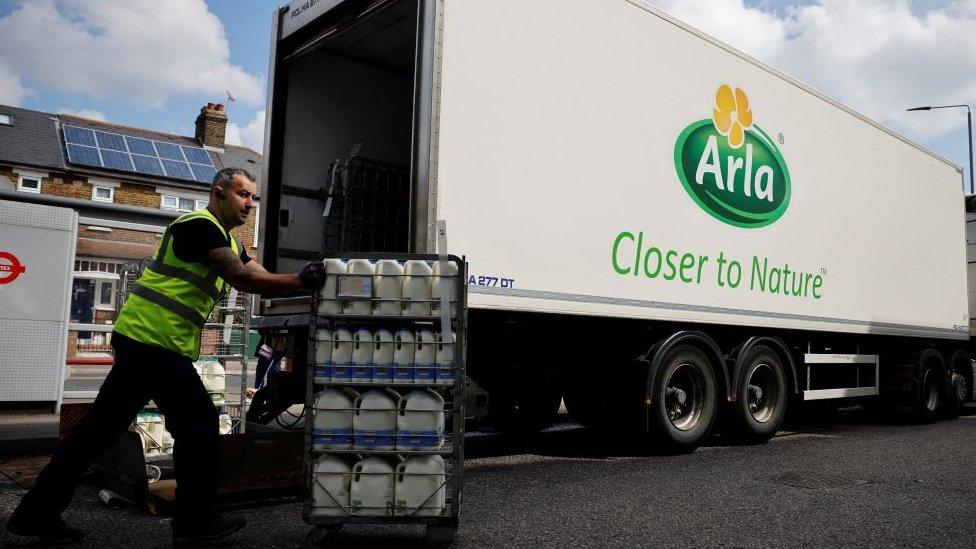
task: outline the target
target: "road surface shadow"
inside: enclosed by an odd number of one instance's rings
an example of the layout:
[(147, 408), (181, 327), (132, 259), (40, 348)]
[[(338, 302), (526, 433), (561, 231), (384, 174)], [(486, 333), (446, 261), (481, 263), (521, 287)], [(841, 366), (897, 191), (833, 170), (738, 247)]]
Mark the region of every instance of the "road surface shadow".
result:
[[(656, 447), (645, 439), (629, 435), (600, 433), (573, 422), (568, 415), (562, 414), (553, 426), (540, 432), (523, 434), (506, 433), (486, 427), (470, 432), (465, 438), (465, 454), (468, 459), (486, 458), (522, 454), (593, 459), (606, 459), (624, 457), (640, 457), (676, 455), (672, 451)], [(927, 425), (918, 423), (907, 410), (856, 407), (803, 410), (790, 415), (776, 436), (792, 436), (808, 434), (828, 434), (832, 431), (842, 431), (854, 426), (882, 426), (912, 429)], [(755, 443), (742, 441), (727, 424), (719, 424), (702, 447), (725, 447), (754, 445)], [(961, 417), (976, 417), (976, 405), (968, 404), (960, 413)]]

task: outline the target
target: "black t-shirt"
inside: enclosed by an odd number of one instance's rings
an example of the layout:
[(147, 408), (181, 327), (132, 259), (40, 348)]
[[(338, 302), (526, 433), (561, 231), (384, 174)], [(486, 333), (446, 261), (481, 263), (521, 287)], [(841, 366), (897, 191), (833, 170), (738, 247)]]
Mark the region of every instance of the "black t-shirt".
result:
[[(212, 249), (231, 246), (230, 241), (212, 221), (202, 218), (198, 218), (171, 225), (169, 229), (173, 243), (173, 251), (180, 260), (188, 262), (197, 262), (205, 260), (208, 252)], [(251, 260), (244, 247), (239, 245), (241, 262), (245, 264)]]

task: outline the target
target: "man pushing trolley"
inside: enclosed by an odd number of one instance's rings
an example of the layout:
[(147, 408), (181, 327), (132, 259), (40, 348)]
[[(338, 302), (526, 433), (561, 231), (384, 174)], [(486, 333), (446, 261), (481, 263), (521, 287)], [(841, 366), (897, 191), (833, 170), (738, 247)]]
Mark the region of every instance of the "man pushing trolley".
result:
[(307, 291), (319, 288), (326, 278), (322, 262), (310, 262), (297, 274), (271, 274), (248, 255), (229, 230), (244, 224), (252, 209), (256, 190), (254, 177), (241, 168), (224, 168), (214, 176), (207, 208), (184, 214), (167, 227), (158, 250), (145, 269), (118, 315), (113, 336), (114, 364), (89, 411), (66, 436), (36, 480), (35, 486), (24, 496), (8, 522), (7, 529), (16, 535), (37, 537), (44, 543), (81, 542), (85, 532), (66, 525), (60, 516), (70, 502), (80, 476), (127, 430), (140, 410), (152, 399), (166, 417), (166, 427), (175, 440), (173, 459), (177, 484), (175, 514), (172, 529), (174, 545), (197, 544), (219, 541), (245, 526), (243, 517), (224, 516), (213, 511), (217, 488), (218, 414), (191, 362), (199, 356), (201, 333), (210, 312), (230, 286), (247, 293), (266, 294)]

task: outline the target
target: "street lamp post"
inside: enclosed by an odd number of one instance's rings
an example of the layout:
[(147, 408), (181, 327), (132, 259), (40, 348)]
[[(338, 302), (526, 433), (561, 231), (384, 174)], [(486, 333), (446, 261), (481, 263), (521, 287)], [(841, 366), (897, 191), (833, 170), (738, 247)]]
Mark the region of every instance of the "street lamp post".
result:
[(974, 187), (973, 160), (973, 145), (972, 122), (971, 110), (969, 106), (965, 104), (959, 105), (928, 106), (905, 109), (908, 111), (927, 111), (936, 109), (953, 108), (965, 108), (967, 111), (967, 129), (969, 160), (970, 190), (970, 194), (976, 194), (976, 187)]

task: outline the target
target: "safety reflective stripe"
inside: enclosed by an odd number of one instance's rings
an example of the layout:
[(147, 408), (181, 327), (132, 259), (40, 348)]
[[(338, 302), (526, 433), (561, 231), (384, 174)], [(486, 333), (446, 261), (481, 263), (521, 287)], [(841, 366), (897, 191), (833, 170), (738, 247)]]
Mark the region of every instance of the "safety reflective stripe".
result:
[[(196, 287), (215, 300), (220, 295), (220, 291), (216, 286), (217, 273), (211, 269), (206, 278), (200, 276), (188, 270), (168, 265), (159, 259), (153, 258), (148, 262), (147, 267), (155, 271), (160, 274), (182, 280)], [(171, 234), (168, 229), (165, 233), (160, 246), (161, 255), (165, 255), (171, 238)]]
[(206, 319), (193, 309), (173, 299), (142, 285), (137, 282), (134, 286), (132, 293), (182, 317), (193, 324), (197, 327), (202, 329), (206, 322)]

